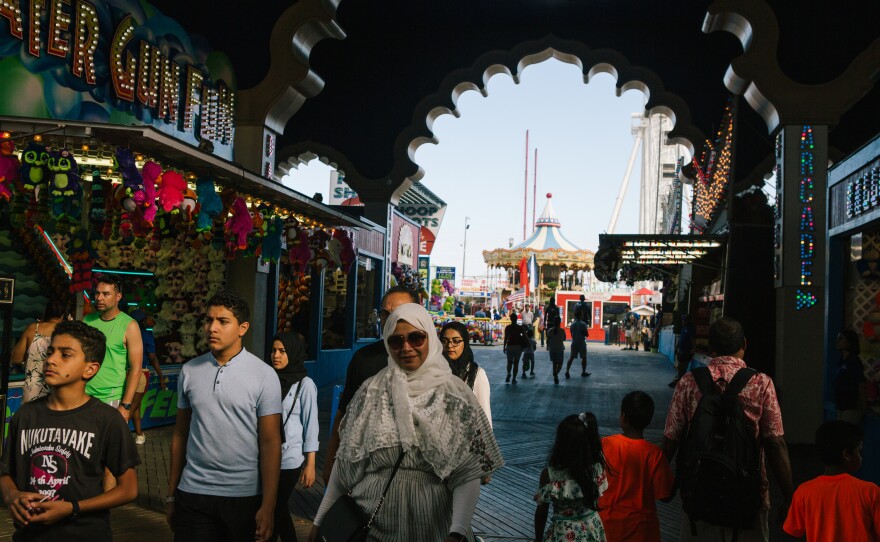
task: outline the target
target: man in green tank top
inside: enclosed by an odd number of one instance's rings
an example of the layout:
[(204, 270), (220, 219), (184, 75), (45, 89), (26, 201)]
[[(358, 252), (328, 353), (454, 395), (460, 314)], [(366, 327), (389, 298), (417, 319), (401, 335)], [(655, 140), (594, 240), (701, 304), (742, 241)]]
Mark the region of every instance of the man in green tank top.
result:
[(122, 295), (119, 280), (114, 275), (106, 274), (98, 276), (94, 294), (94, 302), (96, 311), (84, 317), (83, 322), (103, 332), (106, 338), (106, 353), (99, 372), (86, 385), (86, 393), (118, 409), (127, 422), (130, 417), (131, 403), (136, 393), (143, 356), (143, 346), (139, 327), (135, 320), (120, 310), (119, 305)]

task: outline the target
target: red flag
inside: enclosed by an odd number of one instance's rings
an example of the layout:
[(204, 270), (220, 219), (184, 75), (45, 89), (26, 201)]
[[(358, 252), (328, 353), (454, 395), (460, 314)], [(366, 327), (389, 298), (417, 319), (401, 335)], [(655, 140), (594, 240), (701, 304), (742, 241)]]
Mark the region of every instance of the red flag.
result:
[(527, 258), (523, 257), (519, 263), (520, 285), (521, 287), (525, 288), (525, 293), (527, 297), (530, 295), (529, 289), (528, 270), (528, 263)]

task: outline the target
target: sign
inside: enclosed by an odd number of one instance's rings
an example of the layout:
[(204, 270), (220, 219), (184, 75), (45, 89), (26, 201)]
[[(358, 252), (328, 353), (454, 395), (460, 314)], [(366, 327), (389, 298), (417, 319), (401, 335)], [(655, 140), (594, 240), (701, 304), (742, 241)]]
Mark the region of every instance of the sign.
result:
[(476, 292), (484, 292), (488, 290), (488, 283), (485, 277), (463, 277), (462, 280), (461, 291)]
[(348, 186), (344, 181), (344, 174), (338, 171), (334, 170), (330, 172), (329, 201), (329, 205), (345, 205), (348, 201), (358, 197), (357, 193)]
[(446, 280), (454, 283), (456, 272), (455, 267), (443, 267), (437, 266), (435, 273), (435, 278), (439, 280)]
[(160, 389), (158, 375), (151, 372), (148, 388), (142, 399), (141, 406), (142, 428), (148, 428), (171, 424), (175, 423), (177, 409), (178, 391), (177, 387), (178, 383), (179, 370), (170, 370), (170, 368), (163, 368), (163, 373), (166, 379), (166, 390)]
[(14, 294), (14, 288), (15, 278), (3, 277), (0, 280), (0, 304), (10, 304), (13, 302)]
[(0, 4), (0, 79), (3, 83), (4, 99), (0, 99), (0, 116), (67, 120), (126, 125), (152, 126), (190, 144), (213, 150), (215, 155), (231, 160), (235, 126), (235, 77), (231, 62), (224, 54), (211, 50), (202, 39), (190, 35), (177, 23), (146, 2), (120, 2), (116, 0), (3, 0)]
[(426, 256), (419, 256), (418, 261), (418, 268), (419, 276), (423, 287), (428, 293), (430, 290), (430, 280), (429, 276), (430, 270), (430, 258)]
[(389, 256), (392, 262), (396, 262), (399, 265), (406, 265), (414, 269), (417, 265), (417, 256), (415, 243), (419, 234), (419, 226), (413, 223), (398, 211), (394, 209), (391, 214), (391, 218)]
[(398, 245), (396, 261), (407, 263), (412, 262), (414, 250), (414, 241), (412, 231), (409, 225), (405, 224), (400, 227), (398, 238)]

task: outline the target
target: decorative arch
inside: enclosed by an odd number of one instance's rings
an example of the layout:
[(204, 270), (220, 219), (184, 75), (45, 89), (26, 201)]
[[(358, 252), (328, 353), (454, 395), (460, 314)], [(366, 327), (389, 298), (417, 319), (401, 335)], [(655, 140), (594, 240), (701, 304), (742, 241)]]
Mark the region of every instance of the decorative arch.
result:
[(453, 71), (443, 79), (438, 90), (419, 102), (414, 111), (411, 124), (400, 133), (394, 143), (394, 163), (392, 171), (380, 179), (368, 179), (360, 175), (343, 153), (328, 146), (310, 142), (302, 142), (287, 147), (278, 153), (281, 160), (286, 160), (275, 171), (278, 179), (308, 156), (322, 156), (340, 165), (346, 173), (346, 182), (359, 194), (362, 201), (395, 203), (401, 194), (413, 183), (422, 179), (425, 173), (415, 162), (416, 151), (421, 145), (440, 142), (433, 132), (433, 125), (436, 119), (445, 114), (460, 116), (457, 106), (458, 100), (465, 91), (473, 90), (488, 97), (487, 87), (489, 79), (498, 74), (508, 74), (518, 85), (522, 71), (527, 67), (552, 58), (575, 65), (582, 71), (585, 85), (597, 74), (606, 73), (616, 77), (616, 96), (633, 89), (641, 90), (647, 97), (646, 114), (662, 113), (670, 117), (674, 127), (668, 135), (668, 142), (683, 145), (693, 153), (698, 144), (706, 139), (701, 130), (692, 124), (690, 111), (683, 99), (667, 90), (657, 74), (646, 68), (634, 66), (619, 52), (608, 49), (591, 49), (580, 41), (563, 40), (551, 34), (542, 39), (525, 42), (509, 51), (491, 51), (481, 56), (469, 67)]

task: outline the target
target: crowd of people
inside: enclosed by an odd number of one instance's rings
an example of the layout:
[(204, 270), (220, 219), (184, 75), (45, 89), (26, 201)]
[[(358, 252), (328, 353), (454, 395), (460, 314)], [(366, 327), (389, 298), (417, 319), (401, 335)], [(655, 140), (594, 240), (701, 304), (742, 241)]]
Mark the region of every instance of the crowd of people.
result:
[[(778, 515), (787, 533), (813, 540), (880, 540), (880, 487), (853, 477), (861, 462), (864, 436), (855, 424), (845, 420), (828, 421), (817, 430), (816, 445), (826, 466), (824, 474), (794, 489), (779, 405), (771, 378), (746, 367), (744, 327), (730, 318), (721, 318), (708, 329), (713, 358), (706, 367), (684, 372), (677, 381), (659, 446), (646, 441), (644, 432), (654, 416), (654, 400), (641, 390), (628, 393), (620, 401), (620, 433), (601, 438), (596, 417), (590, 411), (566, 416), (560, 423), (535, 496), (535, 541), (660, 540), (656, 501), (670, 499), (678, 488), (685, 514), (681, 532), (682, 540), (769, 540), (769, 469), (784, 498)], [(308, 540), (346, 540), (359, 533), (375, 541), (475, 541), (471, 523), (482, 488), (505, 463), (492, 429), (489, 380), (470, 347), (467, 328), (450, 321), (437, 334), (432, 319), (411, 290), (395, 286), (383, 296), (378, 313), (383, 339), (357, 351), (350, 362), (322, 473), (326, 487)], [(203, 326), (211, 350), (184, 364), (179, 377), (177, 415), (171, 446), (166, 506), (168, 522), (178, 540), (297, 540), (286, 502), (297, 484), (310, 488), (315, 482), (318, 445), (317, 388), (305, 372), (305, 338), (293, 332), (275, 335), (267, 361), (250, 354), (241, 343), (250, 326), (249, 306), (239, 295), (224, 291), (208, 301)], [(45, 321), (26, 331), (23, 347), (32, 370), (29, 397), (10, 422), (9, 436), (0, 463), (0, 490), (16, 528), (14, 540), (111, 540), (109, 510), (136, 498), (139, 456), (127, 423), (149, 362), (137, 320), (118, 310), (122, 291), (112, 278), (101, 279), (96, 289), (96, 312), (78, 323), (52, 307)], [(537, 349), (533, 327), (544, 326), (556, 383), (565, 361), (558, 307), (547, 306), (538, 317), (527, 308), (522, 323), (513, 313), (503, 341), (514, 383), (524, 351)], [(842, 333), (839, 407), (849, 405), (860, 383), (851, 368), (858, 343)], [(582, 376), (588, 376), (583, 308), (576, 309), (566, 379), (576, 356), (582, 359)], [(534, 358), (524, 358), (523, 378), (534, 370)], [(30, 357), (46, 354), (40, 370)], [(669, 465), (677, 457), (677, 474)]]

